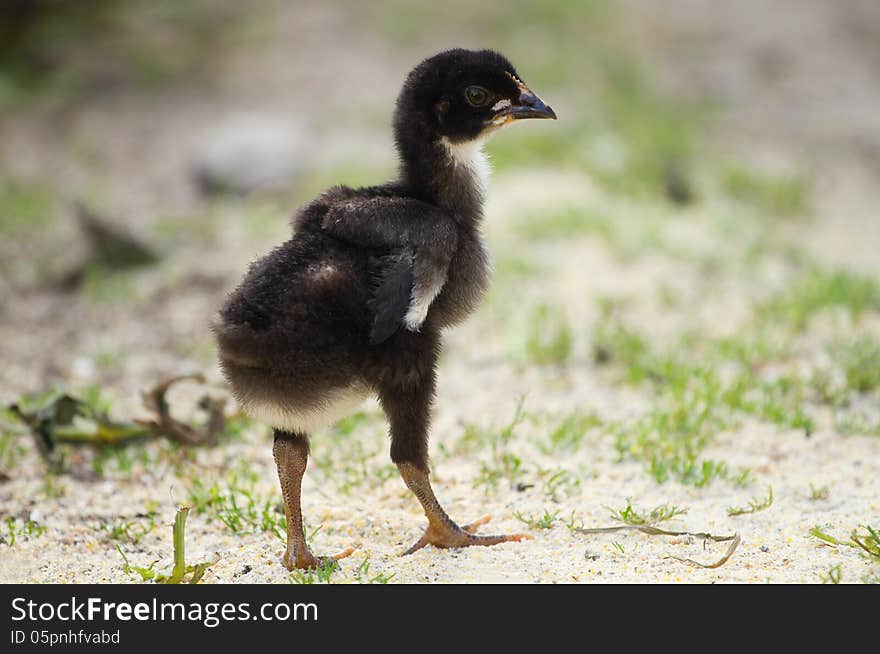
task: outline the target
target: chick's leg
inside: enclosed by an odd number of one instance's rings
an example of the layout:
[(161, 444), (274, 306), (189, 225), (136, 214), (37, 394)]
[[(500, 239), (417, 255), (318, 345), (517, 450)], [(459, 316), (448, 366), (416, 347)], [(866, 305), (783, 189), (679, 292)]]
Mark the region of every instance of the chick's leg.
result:
[(454, 548), (472, 546), (488, 546), (506, 542), (516, 542), (532, 538), (526, 534), (488, 535), (478, 535), (474, 533), (477, 528), (490, 520), (490, 516), (485, 516), (463, 527), (459, 527), (446, 513), (436, 498), (429, 481), (428, 472), (410, 463), (398, 463), (398, 468), (407, 486), (416, 496), (423, 508), (429, 524), (421, 538), (403, 554), (410, 554), (430, 544), (442, 548)]
[(283, 495), (287, 526), (287, 547), (283, 559), (284, 566), (291, 570), (295, 568), (310, 569), (331, 565), (335, 560), (347, 557), (354, 551), (350, 548), (332, 557), (315, 557), (308, 548), (304, 535), (301, 508), (301, 482), (307, 466), (309, 449), (308, 437), (302, 434), (288, 432), (275, 429), (274, 434), (274, 442), (273, 451)]
[(435, 496), (429, 480), (429, 471), (427, 449), (427, 437), (435, 384), (435, 374), (432, 366), (427, 366), (402, 377), (405, 383), (389, 384), (380, 390), (380, 399), (391, 425), (391, 456), (407, 486), (420, 502), (428, 520), (428, 526), (422, 537), (403, 554), (410, 554), (429, 544), (442, 548), (454, 548), (480, 545), (485, 546), (531, 538), (524, 534), (481, 536), (474, 533), (479, 526), (489, 521), (489, 515), (463, 527), (458, 526), (444, 510)]

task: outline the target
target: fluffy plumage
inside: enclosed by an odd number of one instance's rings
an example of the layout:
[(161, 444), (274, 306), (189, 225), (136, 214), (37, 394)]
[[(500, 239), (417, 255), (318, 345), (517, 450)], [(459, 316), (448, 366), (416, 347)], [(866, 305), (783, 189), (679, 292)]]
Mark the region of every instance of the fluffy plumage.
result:
[[(488, 284), (488, 258), (479, 233), (486, 174), (479, 145), (503, 124), (520, 117), (556, 117), (554, 113), (524, 86), (510, 62), (493, 51), (450, 50), (423, 61), (408, 75), (398, 99), (393, 124), (400, 165), (399, 179), (384, 185), (356, 189), (340, 186), (329, 190), (296, 213), (292, 238), (255, 263), (222, 308), (213, 326), (219, 346), (221, 367), (242, 407), (276, 428), (276, 460), (286, 459), (285, 441), (298, 458), (306, 450), (308, 434), (332, 422), (357, 401), (373, 393), (379, 397), (391, 424), (391, 459), (427, 476), (427, 435), (441, 331), (464, 319), (476, 306)], [(296, 533), (290, 534), (286, 564), (298, 565), (304, 544)]]

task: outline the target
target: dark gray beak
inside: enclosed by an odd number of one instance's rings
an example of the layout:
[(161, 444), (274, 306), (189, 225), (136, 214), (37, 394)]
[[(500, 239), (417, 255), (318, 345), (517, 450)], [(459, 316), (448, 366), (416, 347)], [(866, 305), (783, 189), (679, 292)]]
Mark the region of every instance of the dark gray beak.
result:
[(517, 101), (509, 106), (502, 109), (496, 114), (496, 117), (508, 117), (513, 120), (532, 118), (553, 119), (557, 119), (557, 115), (550, 106), (546, 105), (541, 99), (525, 86), (522, 85), (520, 95)]

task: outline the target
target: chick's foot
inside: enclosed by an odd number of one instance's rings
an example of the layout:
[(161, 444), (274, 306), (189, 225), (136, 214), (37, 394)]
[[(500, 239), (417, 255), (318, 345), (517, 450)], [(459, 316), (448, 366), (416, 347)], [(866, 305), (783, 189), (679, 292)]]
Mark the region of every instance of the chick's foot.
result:
[(507, 542), (518, 542), (532, 538), (527, 534), (489, 535), (479, 535), (475, 533), (477, 528), (490, 521), (491, 517), (487, 515), (470, 524), (460, 527), (448, 518), (434, 521), (429, 521), (429, 525), (423, 535), (416, 543), (402, 554), (409, 555), (428, 545), (432, 545), (439, 548), (459, 548), (473, 546), (489, 546)]

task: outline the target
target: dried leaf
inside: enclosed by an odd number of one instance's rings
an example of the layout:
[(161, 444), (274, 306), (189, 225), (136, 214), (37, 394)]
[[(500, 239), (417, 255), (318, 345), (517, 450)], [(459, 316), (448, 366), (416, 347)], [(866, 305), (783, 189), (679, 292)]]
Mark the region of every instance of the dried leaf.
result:
[(572, 531), (584, 534), (592, 534), (611, 533), (623, 531), (637, 531), (651, 535), (676, 536), (689, 536), (717, 542), (732, 541), (725, 555), (718, 561), (712, 564), (704, 564), (690, 559), (673, 556), (663, 557), (674, 559), (685, 563), (703, 568), (717, 568), (725, 564), (734, 553), (741, 541), (741, 536), (737, 533), (727, 536), (718, 536), (705, 532), (669, 531), (650, 525), (620, 525), (611, 527), (595, 528), (576, 528)]
[(727, 551), (723, 557), (714, 563), (710, 564), (704, 564), (689, 558), (683, 558), (675, 556), (670, 556), (665, 558), (671, 558), (684, 563), (698, 567), (708, 569), (714, 569), (722, 566), (729, 560), (737, 548), (741, 541), (740, 535), (736, 533)]
[(738, 534), (727, 536), (717, 536), (704, 532), (670, 531), (666, 530), (650, 525), (620, 525), (616, 526), (599, 528), (576, 528), (572, 530), (578, 533), (589, 534), (611, 533), (622, 531), (639, 531), (651, 535), (682, 536), (690, 536), (718, 542), (724, 542), (736, 539)]
[(199, 406), (209, 414), (205, 424), (197, 428), (172, 417), (165, 395), (172, 385), (183, 380), (204, 381), (202, 375), (189, 375), (169, 378), (160, 382), (144, 394), (144, 404), (156, 416), (151, 420), (138, 420), (131, 422), (113, 420), (105, 413), (83, 400), (68, 394), (51, 394), (33, 407), (13, 404), (8, 407), (11, 414), (29, 427), (41, 455), (54, 469), (60, 468), (62, 462), (55, 454), (56, 444), (100, 446), (122, 446), (148, 438), (163, 436), (185, 445), (216, 445), (218, 436), (225, 429), (224, 400), (205, 396), (199, 402)]
[(154, 413), (156, 417), (153, 421), (139, 421), (144, 425), (150, 427), (156, 434), (160, 434), (185, 445), (216, 445), (219, 435), (225, 427), (225, 419), (224, 414), (225, 400), (204, 396), (199, 403), (200, 407), (208, 412), (208, 420), (200, 430), (174, 418), (170, 413), (170, 408), (165, 396), (171, 386), (181, 381), (188, 380), (204, 382), (204, 378), (200, 373), (169, 378), (158, 383), (151, 389), (143, 394), (143, 400), (146, 408)]

